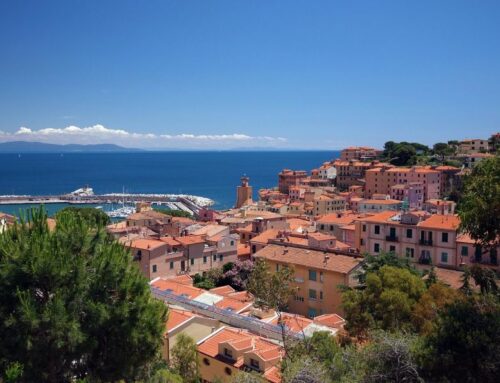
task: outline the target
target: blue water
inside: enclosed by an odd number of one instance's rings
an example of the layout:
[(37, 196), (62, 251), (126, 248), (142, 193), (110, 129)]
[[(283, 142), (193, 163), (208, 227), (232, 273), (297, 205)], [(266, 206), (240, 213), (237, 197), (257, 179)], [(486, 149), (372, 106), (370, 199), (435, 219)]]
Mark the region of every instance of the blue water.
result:
[[(128, 193), (182, 193), (203, 196), (213, 199), (216, 203), (215, 207), (219, 209), (232, 207), (235, 201), (236, 188), (243, 174), (248, 175), (255, 194), (259, 188), (277, 186), (277, 174), (284, 168), (308, 171), (319, 166), (324, 162), (338, 157), (340, 152), (330, 151), (306, 151), (284, 152), (157, 152), (111, 153), (27, 154), (0, 154), (0, 195), (47, 195), (67, 193), (86, 185), (93, 187), (96, 194), (119, 192), (124, 188)], [(0, 211), (18, 211), (19, 207), (0, 205)]]

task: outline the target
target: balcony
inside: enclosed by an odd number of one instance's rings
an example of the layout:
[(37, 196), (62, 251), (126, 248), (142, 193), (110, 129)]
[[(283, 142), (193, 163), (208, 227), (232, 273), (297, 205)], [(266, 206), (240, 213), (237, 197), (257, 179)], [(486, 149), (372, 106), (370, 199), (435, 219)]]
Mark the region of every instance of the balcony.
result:
[(398, 238), (397, 236), (393, 236), (390, 235), (386, 236), (386, 241), (393, 242), (398, 242)]
[(419, 240), (420, 245), (428, 246), (432, 246), (433, 244), (433, 243), (432, 239), (427, 239), (429, 240), (424, 239), (420, 239), (420, 242)]

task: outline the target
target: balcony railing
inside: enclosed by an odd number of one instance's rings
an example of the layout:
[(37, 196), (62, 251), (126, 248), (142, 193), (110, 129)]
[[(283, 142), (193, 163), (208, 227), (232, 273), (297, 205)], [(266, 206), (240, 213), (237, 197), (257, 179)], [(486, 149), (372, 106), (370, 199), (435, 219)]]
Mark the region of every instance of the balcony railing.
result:
[(393, 236), (390, 235), (386, 236), (386, 241), (394, 242), (398, 242), (398, 238), (397, 236)]
[(419, 243), (421, 244), (419, 245), (432, 246), (433, 242), (431, 239), (420, 239)]

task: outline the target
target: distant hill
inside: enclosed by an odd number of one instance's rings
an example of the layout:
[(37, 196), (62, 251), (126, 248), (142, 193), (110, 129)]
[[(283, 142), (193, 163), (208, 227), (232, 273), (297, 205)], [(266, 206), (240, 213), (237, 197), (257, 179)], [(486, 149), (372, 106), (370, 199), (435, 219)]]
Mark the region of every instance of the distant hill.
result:
[(97, 152), (122, 152), (141, 151), (140, 149), (126, 148), (112, 144), (94, 144), (90, 145), (70, 144), (62, 145), (37, 142), (17, 141), (9, 142), (0, 143), (0, 153), (75, 153), (82, 152), (80, 153)]

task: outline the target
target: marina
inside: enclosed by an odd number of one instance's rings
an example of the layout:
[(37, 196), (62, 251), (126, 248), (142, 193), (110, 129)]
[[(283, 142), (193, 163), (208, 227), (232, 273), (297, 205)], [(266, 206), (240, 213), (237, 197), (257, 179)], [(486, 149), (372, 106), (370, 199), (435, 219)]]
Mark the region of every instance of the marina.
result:
[(92, 188), (86, 186), (67, 194), (57, 195), (0, 195), (0, 205), (9, 205), (13, 206), (36, 205), (44, 204), (49, 205), (61, 204), (66, 205), (86, 205), (102, 209), (112, 218), (124, 218), (135, 211), (135, 204), (139, 202), (150, 202), (152, 205), (170, 210), (179, 210), (187, 212), (194, 215), (198, 214), (199, 210), (205, 207), (211, 206), (215, 203), (211, 199), (198, 196), (182, 194), (140, 194), (123, 192), (119, 193), (95, 194)]

